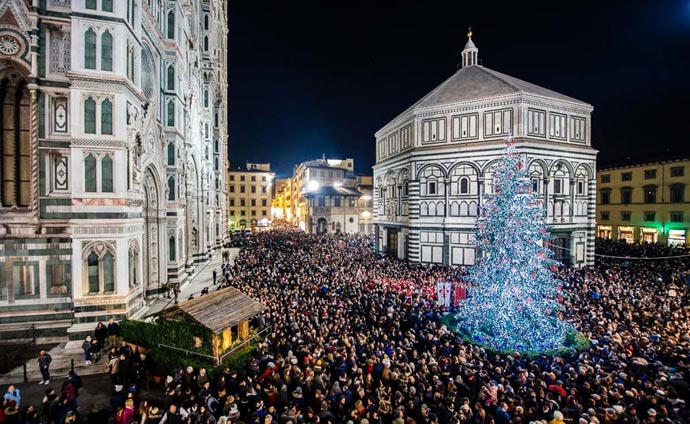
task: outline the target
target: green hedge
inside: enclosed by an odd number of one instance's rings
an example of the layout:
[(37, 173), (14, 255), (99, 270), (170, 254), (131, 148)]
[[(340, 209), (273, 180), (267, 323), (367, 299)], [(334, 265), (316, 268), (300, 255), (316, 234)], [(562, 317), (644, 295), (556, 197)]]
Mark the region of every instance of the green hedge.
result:
[[(165, 375), (175, 369), (191, 366), (196, 369), (204, 367), (212, 374), (217, 368), (223, 369), (227, 367), (238, 372), (246, 366), (256, 350), (256, 345), (252, 344), (226, 359), (225, 363), (217, 366), (215, 360), (162, 347), (158, 344), (163, 344), (206, 355), (213, 355), (212, 332), (206, 328), (190, 322), (181, 320), (172, 320), (158, 319), (153, 323), (131, 320), (121, 321), (120, 326), (122, 336), (127, 342), (151, 349), (149, 356), (153, 363), (154, 373), (161, 375)], [(201, 347), (195, 347), (195, 337), (201, 338)]]
[[(181, 320), (171, 320), (159, 319), (152, 323), (132, 320), (121, 321), (120, 325), (122, 337), (128, 342), (147, 348), (152, 349), (149, 356), (154, 366), (154, 372), (162, 374), (170, 372), (172, 369), (185, 367), (190, 365), (195, 368), (202, 367), (208, 368), (216, 365), (212, 359), (183, 353), (172, 349), (162, 348), (158, 344), (163, 344), (206, 355), (213, 355), (212, 334), (210, 330), (196, 324)], [(195, 347), (195, 337), (201, 340), (201, 347)]]

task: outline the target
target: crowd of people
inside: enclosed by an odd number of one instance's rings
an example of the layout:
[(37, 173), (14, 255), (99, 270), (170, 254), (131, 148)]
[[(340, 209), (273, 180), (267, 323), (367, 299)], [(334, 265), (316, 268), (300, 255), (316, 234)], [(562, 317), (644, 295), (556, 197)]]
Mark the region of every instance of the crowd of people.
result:
[[(242, 235), (236, 244), (242, 248), (233, 265), (224, 270), (225, 281), (268, 306), (260, 321), (272, 329), (248, 367), (237, 374), (228, 370), (209, 380), (190, 367), (169, 376), (167, 390), (168, 416), (199, 422), (296, 423), (564, 423), (690, 423), (687, 405), (690, 382), (690, 314), (688, 288), (679, 278), (689, 267), (688, 257), (663, 260), (641, 260), (634, 257), (640, 247), (626, 244), (605, 245), (606, 251), (629, 259), (600, 258), (596, 267), (580, 270), (562, 268), (557, 271), (563, 281), (565, 318), (591, 340), (591, 348), (557, 356), (526, 356), (517, 352), (500, 355), (462, 341), (456, 333), (440, 324), (440, 316), (450, 311), (436, 302), (433, 288), (438, 281), (462, 281), (462, 270), (397, 261), (374, 253), (368, 238), (340, 235), (317, 236), (282, 232)], [(654, 256), (688, 254), (684, 249), (669, 250), (647, 245), (643, 253)]]
[(375, 253), (368, 237), (342, 235), (308, 235), (287, 231), (237, 235), (238, 256), (222, 268), (223, 286), (232, 285), (268, 307), (255, 324), (271, 328), (249, 364), (241, 370), (221, 369), (213, 375), (191, 367), (172, 371), (165, 382), (165, 397), (157, 408), (138, 399), (139, 384), (147, 379), (128, 366), (127, 380), (113, 380), (119, 389), (111, 402), (117, 423), (257, 423), (266, 424), (335, 423), (355, 424), (492, 423), (604, 424), (623, 423), (690, 423), (690, 312), (688, 286), (682, 278), (690, 267), (687, 250), (645, 246), (646, 255), (679, 257), (662, 260), (638, 259), (639, 246), (606, 242), (607, 255), (629, 258), (600, 257), (596, 266), (581, 270), (561, 268), (556, 271), (563, 282), (563, 312), (566, 319), (592, 342), (588, 349), (551, 356), (530, 356), (517, 352), (495, 353), (463, 341), (452, 328), (447, 328), (439, 321), (443, 315), (454, 311), (437, 303), (433, 288), (438, 281), (462, 282), (463, 270), (395, 260)]

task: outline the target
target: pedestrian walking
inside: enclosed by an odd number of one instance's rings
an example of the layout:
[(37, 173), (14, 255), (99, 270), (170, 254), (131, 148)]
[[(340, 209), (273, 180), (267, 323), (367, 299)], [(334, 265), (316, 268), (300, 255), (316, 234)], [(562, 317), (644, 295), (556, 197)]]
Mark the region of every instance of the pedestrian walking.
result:
[(38, 383), (44, 385), (42, 384), (48, 385), (50, 382), (50, 375), (49, 368), (52, 361), (51, 355), (44, 350), (41, 350), (38, 359), (39, 367), (42, 377), (42, 381)]

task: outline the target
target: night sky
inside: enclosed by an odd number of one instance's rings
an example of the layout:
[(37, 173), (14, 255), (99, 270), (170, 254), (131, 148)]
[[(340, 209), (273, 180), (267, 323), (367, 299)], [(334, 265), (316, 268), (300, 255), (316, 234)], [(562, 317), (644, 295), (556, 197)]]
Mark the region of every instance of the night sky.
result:
[(245, 162), (269, 162), (279, 176), (288, 176), (296, 163), (325, 155), (335, 158), (354, 157), (356, 174), (371, 174), (375, 158), (374, 132), (455, 72), (466, 39), (467, 27), (471, 25), (482, 65), (593, 104), (593, 146), (599, 150), (599, 164), (642, 158), (673, 157), (690, 154), (690, 0), (608, 1), (414, 1), (336, 0), (251, 1), (241, 0), (229, 4), (229, 120), (230, 158), (232, 167), (243, 166)]

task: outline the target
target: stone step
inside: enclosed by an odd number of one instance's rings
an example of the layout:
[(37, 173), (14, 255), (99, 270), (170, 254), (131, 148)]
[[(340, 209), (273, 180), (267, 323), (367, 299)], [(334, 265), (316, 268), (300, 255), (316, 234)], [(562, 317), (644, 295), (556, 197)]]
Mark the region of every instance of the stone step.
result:
[[(101, 358), (99, 362), (93, 365), (85, 365), (83, 352), (80, 347), (77, 349), (71, 348), (65, 349), (66, 344), (64, 343), (48, 351), (53, 359), (50, 365), (50, 369), (51, 379), (61, 381), (66, 378), (73, 365), (75, 372), (79, 375), (90, 375), (103, 374), (108, 372), (106, 361), (107, 356)], [(0, 378), (0, 385), (14, 383), (19, 383), (24, 382), (24, 367), (26, 367), (27, 380), (30, 382), (35, 381), (40, 381), (42, 378), (37, 360), (31, 360), (25, 364), (14, 369)]]

